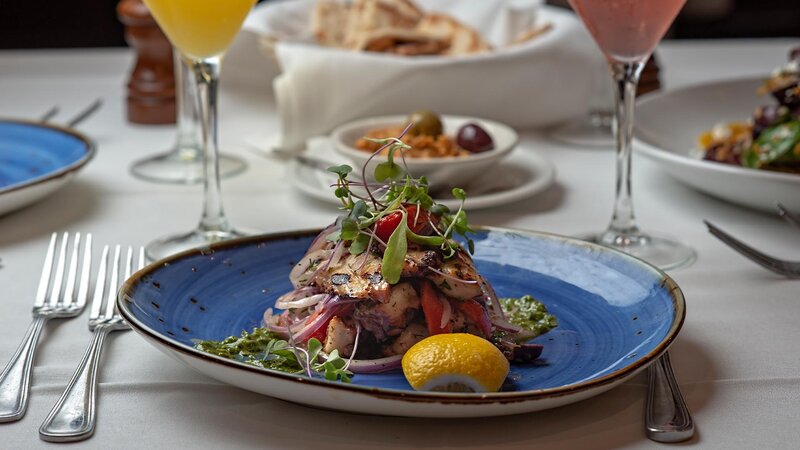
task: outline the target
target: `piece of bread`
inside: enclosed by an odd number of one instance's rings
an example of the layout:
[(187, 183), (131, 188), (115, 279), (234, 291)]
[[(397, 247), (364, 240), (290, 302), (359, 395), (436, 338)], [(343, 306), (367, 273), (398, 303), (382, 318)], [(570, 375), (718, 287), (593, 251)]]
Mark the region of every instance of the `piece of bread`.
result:
[(533, 40), (546, 33), (552, 29), (552, 23), (546, 23), (541, 26), (530, 28), (520, 33), (513, 40), (509, 45), (517, 45)]
[(396, 29), (389, 28), (385, 29), (377, 30), (369, 34), (363, 46), (360, 50), (376, 52), (390, 53), (407, 56), (434, 55), (440, 55), (446, 52), (449, 47), (449, 41), (416, 31), (402, 28)]
[(490, 46), (477, 31), (463, 24), (454, 18), (448, 15), (436, 13), (431, 13), (424, 16), (419, 22), (416, 28), (417, 31), (442, 39), (447, 39), (450, 43), (449, 48), (445, 54), (455, 56), (484, 52), (490, 50)]
[(363, 48), (371, 33), (377, 30), (386, 29), (413, 29), (422, 17), (422, 12), (407, 0), (355, 0), (350, 7), (344, 39), (344, 46), (353, 49)]
[(343, 46), (350, 9), (350, 5), (344, 2), (336, 0), (318, 0), (312, 13), (311, 24), (314, 35), (318, 43), (322, 45), (339, 47)]

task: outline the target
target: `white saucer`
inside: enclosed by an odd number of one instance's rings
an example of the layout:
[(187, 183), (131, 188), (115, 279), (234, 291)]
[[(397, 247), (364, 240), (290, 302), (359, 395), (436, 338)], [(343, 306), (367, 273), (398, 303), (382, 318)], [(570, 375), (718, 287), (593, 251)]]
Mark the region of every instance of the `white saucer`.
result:
[[(535, 151), (519, 148), (502, 161), (467, 186), (461, 186), (468, 193), (464, 209), (471, 210), (482, 209), (525, 200), (547, 189), (555, 181), (555, 169), (551, 161)], [(289, 173), (292, 185), (302, 193), (316, 199), (336, 205), (341, 203), (334, 195), (331, 185), (335, 183), (336, 176), (313, 166), (292, 161)], [(434, 198), (437, 202), (445, 205), (452, 209), (457, 209), (460, 201), (449, 198)], [(320, 155), (315, 152), (315, 158), (325, 159), (333, 165), (342, 164), (337, 158), (327, 155)]]

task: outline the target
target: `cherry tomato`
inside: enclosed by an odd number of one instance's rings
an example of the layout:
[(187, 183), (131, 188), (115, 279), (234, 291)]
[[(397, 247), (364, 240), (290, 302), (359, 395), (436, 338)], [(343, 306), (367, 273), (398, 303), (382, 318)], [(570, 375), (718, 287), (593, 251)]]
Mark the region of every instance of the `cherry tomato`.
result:
[(315, 338), (319, 340), (320, 342), (324, 343), (327, 335), (327, 330), (330, 323), (334, 316), (332, 316), (325, 321), (325, 323), (313, 333), (308, 337), (308, 340)]
[(434, 286), (430, 281), (424, 280), (421, 283), (421, 304), (428, 328), (429, 335), (448, 333), (452, 333), (452, 325), (448, 322), (445, 327), (441, 327), (441, 323), (444, 310), (442, 302), (448, 300), (440, 295)]
[[(341, 317), (346, 317), (353, 313), (352, 312), (354, 308), (354, 304), (347, 304), (342, 307), (338, 313), (334, 315), (329, 318), (313, 333), (309, 336), (306, 342), (312, 338), (316, 338), (317, 339), (324, 344), (325, 340), (327, 336), (327, 330), (330, 323), (333, 318), (338, 316)], [(315, 317), (322, 313), (316, 311), (309, 320), (313, 321)]]
[(492, 328), (491, 321), (484, 307), (473, 299), (470, 299), (453, 302), (456, 308), (467, 318), (469, 322), (475, 325), (483, 334), (486, 339), (492, 335)]
[[(432, 218), (426, 210), (420, 209), (418, 214), (418, 208), (416, 205), (406, 205), (407, 217), (407, 225), (410, 230), (416, 234), (421, 235), (428, 235), (431, 231), (430, 223)], [(387, 242), (390, 237), (399, 224), (402, 216), (401, 211), (395, 211), (378, 220), (375, 225), (374, 232), (383, 242)]]

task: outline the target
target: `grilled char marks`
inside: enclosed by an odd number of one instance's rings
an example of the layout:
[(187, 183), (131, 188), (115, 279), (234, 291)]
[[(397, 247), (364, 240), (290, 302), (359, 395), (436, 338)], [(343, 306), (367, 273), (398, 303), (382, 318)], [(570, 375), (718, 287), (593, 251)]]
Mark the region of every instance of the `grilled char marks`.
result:
[(331, 283), (334, 285), (338, 286), (347, 284), (350, 280), (350, 276), (349, 274), (341, 273), (336, 273), (331, 276)]
[(343, 297), (363, 299), (372, 299), (384, 302), (389, 293), (390, 286), (383, 278), (381, 274), (381, 257), (373, 253), (369, 253), (355, 256), (349, 254), (341, 259), (337, 264), (332, 266), (316, 277), (314, 283), (326, 292)]

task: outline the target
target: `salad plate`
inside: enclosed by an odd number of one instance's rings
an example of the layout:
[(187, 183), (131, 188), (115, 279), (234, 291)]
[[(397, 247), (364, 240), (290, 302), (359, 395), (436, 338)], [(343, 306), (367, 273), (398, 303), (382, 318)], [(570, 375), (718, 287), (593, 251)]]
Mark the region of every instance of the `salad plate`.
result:
[[(467, 194), (465, 209), (474, 210), (493, 207), (526, 200), (544, 191), (554, 183), (556, 171), (554, 166), (550, 160), (536, 152), (518, 149), (496, 165), (463, 187)], [(336, 175), (320, 170), (316, 167), (294, 161), (290, 170), (290, 179), (293, 186), (303, 194), (321, 201), (335, 205), (340, 204), (338, 199), (331, 195), (331, 185), (336, 183)], [(434, 191), (433, 196), (436, 201), (453, 209), (458, 209), (460, 201), (451, 197), (446, 193), (438, 195)], [(340, 164), (342, 160), (321, 151), (315, 154), (331, 161), (331, 165)]]
[(700, 191), (735, 204), (765, 211), (774, 211), (775, 201), (780, 202), (790, 209), (800, 210), (800, 175), (796, 174), (766, 171), (702, 160), (702, 153), (698, 144), (698, 136), (718, 124), (746, 120), (757, 106), (775, 102), (770, 98), (758, 95), (756, 90), (768, 76), (728, 80), (692, 86), (680, 89), (645, 96), (637, 104), (634, 148), (643, 155), (655, 161), (672, 177)]
[(679, 332), (685, 317), (685, 301), (679, 288), (666, 274), (642, 261), (605, 247), (562, 236), (495, 228), (478, 228), (472, 237), (475, 245), (474, 264), (500, 296), (534, 295), (558, 318), (558, 327), (532, 341), (545, 346), (540, 358), (532, 363), (513, 366), (499, 393), (453, 393), (413, 391), (401, 371), (354, 375), (350, 383), (260, 368), (197, 350), (193, 345), (199, 340), (220, 340), (260, 326), (265, 309), (272, 307), (279, 296), (293, 289), (288, 277), (293, 265), (302, 257), (319, 230), (257, 236), (215, 244), (207, 248), (187, 251), (154, 263), (133, 275), (120, 289), (117, 302), (121, 314), (137, 333), (164, 353), (213, 378), (250, 391), (309, 406), (370, 414), (424, 417), (473, 417), (506, 415), (542, 410), (576, 402), (605, 392), (633, 376), (665, 352)]
[(14, 120), (0, 120), (0, 216), (33, 203), (56, 191), (63, 186), (94, 156), (95, 146), (88, 138), (72, 130), (56, 126), (34, 122)]

